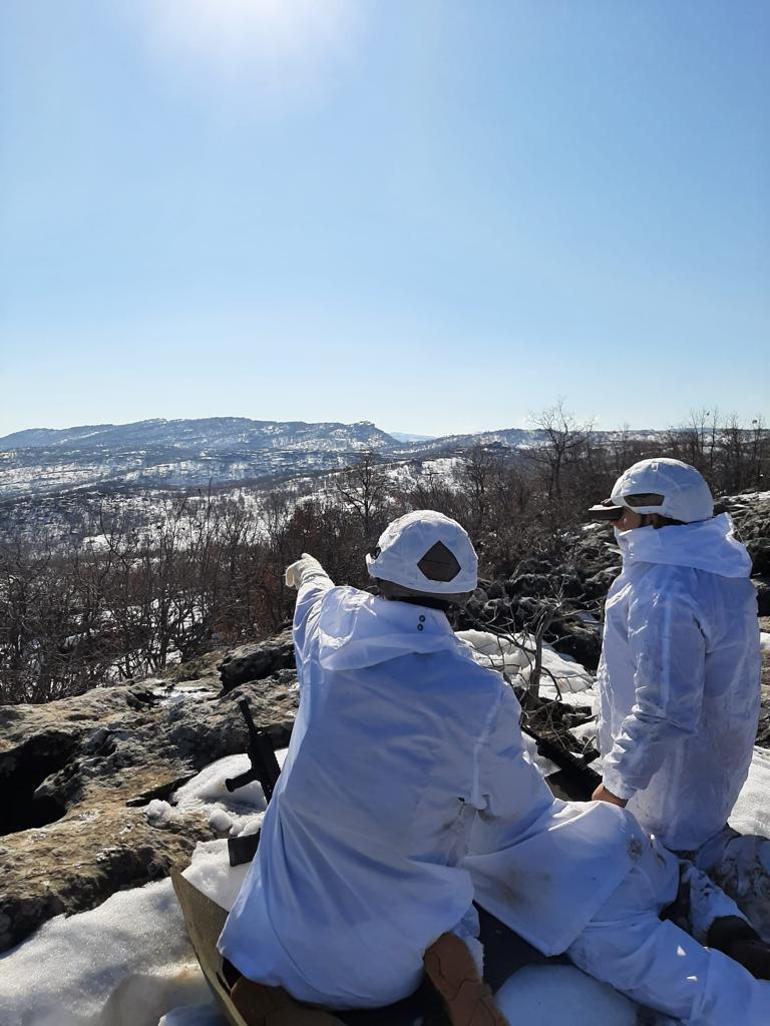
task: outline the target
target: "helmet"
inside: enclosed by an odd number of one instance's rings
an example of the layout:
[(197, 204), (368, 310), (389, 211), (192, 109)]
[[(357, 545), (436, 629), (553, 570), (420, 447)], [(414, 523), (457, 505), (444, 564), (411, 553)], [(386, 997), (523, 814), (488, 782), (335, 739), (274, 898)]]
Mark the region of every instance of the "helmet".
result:
[(602, 519), (617, 519), (613, 512), (620, 514), (624, 506), (640, 514), (655, 513), (684, 523), (688, 523), (710, 519), (713, 515), (713, 498), (707, 482), (696, 468), (677, 460), (668, 458), (643, 459), (625, 471), (618, 479), (613, 487), (610, 499), (592, 510)]
[(477, 587), (478, 559), (470, 539), (460, 524), (438, 512), (430, 510), (422, 510), (409, 513), (393, 521), (382, 534), (374, 551), (365, 557), (370, 576), (398, 587), (389, 591), (394, 596), (427, 596), (449, 600), (465, 597)]

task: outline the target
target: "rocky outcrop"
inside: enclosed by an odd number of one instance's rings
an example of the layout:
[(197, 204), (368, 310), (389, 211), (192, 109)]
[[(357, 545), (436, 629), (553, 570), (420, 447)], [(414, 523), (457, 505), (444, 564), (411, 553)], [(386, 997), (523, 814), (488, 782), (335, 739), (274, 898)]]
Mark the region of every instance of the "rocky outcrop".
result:
[(729, 512), (743, 541), (748, 544), (755, 539), (770, 539), (770, 492), (750, 492), (721, 498), (715, 504), (715, 513)]
[(227, 655), (219, 665), (219, 669), (223, 692), (228, 692), (238, 685), (252, 681), (258, 681), (281, 670), (294, 668), (295, 662), (291, 628), (288, 628), (274, 637), (258, 643), (246, 644), (237, 648)]
[(753, 569), (753, 574), (765, 578), (770, 577), (770, 537), (747, 539), (746, 544), (747, 548), (752, 559)]
[(0, 866), (0, 952), (16, 944), (52, 915), (91, 909), (116, 890), (150, 881), (186, 864), (195, 842), (215, 836), (206, 819), (194, 810), (158, 821), (148, 819), (143, 809), (153, 798), (170, 799), (175, 789), (217, 758), (246, 751), (247, 732), (236, 703), (242, 697), (248, 698), (256, 725), (267, 730), (277, 748), (287, 744), (298, 702), (295, 674), (285, 669), (223, 694), (214, 672), (188, 681), (151, 680), (136, 684), (95, 689), (83, 695), (40, 706), (0, 706)]
[(770, 492), (752, 493), (724, 498), (716, 503), (716, 510), (728, 512), (733, 519), (739, 537), (746, 546), (752, 560), (752, 578), (757, 591), (759, 616), (770, 616)]
[(766, 577), (757, 577), (753, 578), (757, 593), (758, 611), (760, 616), (770, 616), (770, 574)]

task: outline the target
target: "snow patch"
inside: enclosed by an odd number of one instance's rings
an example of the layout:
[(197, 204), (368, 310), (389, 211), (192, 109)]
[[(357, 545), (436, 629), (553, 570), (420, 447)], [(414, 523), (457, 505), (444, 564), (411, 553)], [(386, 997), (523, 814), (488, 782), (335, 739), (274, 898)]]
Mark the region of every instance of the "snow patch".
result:
[[(516, 634), (509, 637), (502, 637), (493, 633), (475, 630), (457, 631), (457, 638), (471, 647), (474, 660), (481, 665), (506, 673), (515, 685), (527, 685), (535, 660), (535, 641), (529, 634)], [(542, 670), (540, 692), (542, 698), (557, 698), (558, 692), (567, 693), (563, 699), (569, 702), (569, 693), (582, 693), (594, 685), (594, 677), (576, 659), (556, 652), (549, 644), (542, 644)]]
[[(220, 759), (206, 767), (200, 773), (177, 790), (172, 797), (175, 808), (170, 813), (159, 807), (169, 804), (162, 802), (151, 802), (146, 811), (147, 816), (175, 815), (181, 817), (185, 812), (196, 811), (207, 816), (209, 825), (215, 833), (237, 836), (254, 833), (260, 828), (266, 805), (264, 793), (260, 784), (254, 781), (232, 792), (228, 791), (225, 781), (249, 770), (251, 765), (248, 755), (238, 754)], [(281, 767), (286, 756), (286, 749), (276, 751), (276, 759)]]
[(153, 799), (144, 807), (143, 812), (152, 826), (161, 827), (174, 824), (179, 824), (183, 818), (178, 811), (166, 801), (159, 799)]
[(237, 812), (262, 812), (266, 807), (265, 797), (260, 784), (255, 781), (230, 793), (226, 787), (225, 781), (249, 770), (251, 765), (247, 754), (237, 754), (220, 759), (211, 764), (176, 791), (173, 797), (178, 809), (201, 809), (219, 805)]
[(729, 820), (729, 825), (743, 835), (758, 835), (770, 839), (770, 804), (767, 799), (770, 792), (770, 752), (762, 748), (755, 747), (747, 779), (743, 787)]
[(249, 869), (249, 864), (231, 867), (229, 863), (227, 843), (225, 839), (200, 843), (196, 846), (191, 863), (183, 872), (183, 876), (191, 882), (194, 886), (222, 908), (229, 912)]
[(170, 879), (115, 894), (96, 909), (66, 918), (60, 915), (44, 925), (32, 938), (0, 957), (0, 1022), (5, 1026), (155, 1026), (165, 1011), (180, 1005), (202, 1003), (209, 994), (192, 952)]
[(637, 1006), (612, 988), (593, 979), (572, 966), (564, 965), (527, 966), (510, 977), (497, 993), (495, 1001), (510, 1023), (545, 1026), (638, 1026)]

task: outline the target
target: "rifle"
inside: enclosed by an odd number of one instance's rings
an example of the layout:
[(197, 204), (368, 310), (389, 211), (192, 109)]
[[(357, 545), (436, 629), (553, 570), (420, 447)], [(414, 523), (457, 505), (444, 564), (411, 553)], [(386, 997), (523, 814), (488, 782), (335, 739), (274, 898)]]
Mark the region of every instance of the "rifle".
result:
[(548, 738), (543, 737), (522, 722), (520, 726), (522, 733), (532, 738), (536, 743), (539, 754), (556, 764), (559, 770), (546, 777), (546, 782), (557, 797), (571, 801), (588, 801), (596, 787), (601, 783), (602, 778), (583, 758), (569, 751)]
[[(249, 769), (235, 777), (225, 779), (225, 785), (229, 793), (256, 780), (260, 783), (267, 802), (271, 799), (280, 774), (280, 767), (277, 761), (272, 743), (266, 731), (258, 729), (254, 723), (247, 698), (239, 700), (238, 705), (246, 724), (249, 737), (247, 752), (251, 765)], [(228, 839), (230, 865), (235, 866), (252, 860), (258, 847), (259, 833)]]

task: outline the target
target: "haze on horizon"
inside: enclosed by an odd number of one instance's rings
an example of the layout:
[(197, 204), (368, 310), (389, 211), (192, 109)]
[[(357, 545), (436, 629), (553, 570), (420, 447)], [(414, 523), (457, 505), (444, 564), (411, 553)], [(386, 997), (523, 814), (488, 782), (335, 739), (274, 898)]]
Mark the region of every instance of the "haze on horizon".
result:
[(240, 415), (258, 420), (371, 421), (386, 430), (435, 436), (532, 425), (531, 415), (563, 397), (566, 409), (601, 428), (668, 428), (702, 407), (750, 420), (770, 409), (770, 124), (768, 120), (770, 7), (761, 0), (570, 4), (496, 0), (481, 5), (402, 0), (202, 0), (70, 1), (7, 0), (0, 19), (0, 436), (26, 428)]

